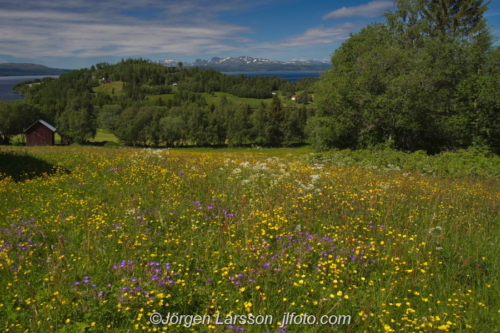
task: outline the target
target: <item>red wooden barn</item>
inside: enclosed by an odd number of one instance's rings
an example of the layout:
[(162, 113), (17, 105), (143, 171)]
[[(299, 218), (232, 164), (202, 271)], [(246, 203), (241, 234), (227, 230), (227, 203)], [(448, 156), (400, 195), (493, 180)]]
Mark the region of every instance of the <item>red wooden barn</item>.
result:
[(54, 145), (55, 141), (55, 136), (56, 128), (55, 128), (46, 122), (42, 120), (38, 120), (24, 131), (26, 135), (27, 139), (26, 146), (41, 146)]

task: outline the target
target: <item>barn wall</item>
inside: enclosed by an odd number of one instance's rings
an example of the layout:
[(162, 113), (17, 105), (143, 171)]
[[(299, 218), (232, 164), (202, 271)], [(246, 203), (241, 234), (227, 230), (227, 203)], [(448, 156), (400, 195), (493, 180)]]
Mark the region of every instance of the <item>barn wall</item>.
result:
[(54, 145), (54, 134), (51, 130), (41, 123), (36, 123), (38, 124), (33, 125), (26, 134), (27, 136), (27, 146), (39, 146)]

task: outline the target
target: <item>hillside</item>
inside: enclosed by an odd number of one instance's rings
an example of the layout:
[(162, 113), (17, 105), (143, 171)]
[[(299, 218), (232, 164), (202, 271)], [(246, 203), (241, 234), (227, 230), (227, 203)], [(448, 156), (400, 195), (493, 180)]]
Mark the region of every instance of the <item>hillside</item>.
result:
[(66, 69), (62, 69), (52, 68), (41, 65), (29, 63), (0, 63), (0, 76), (16, 76), (39, 75), (56, 75), (64, 73), (71, 72), (71, 70)]

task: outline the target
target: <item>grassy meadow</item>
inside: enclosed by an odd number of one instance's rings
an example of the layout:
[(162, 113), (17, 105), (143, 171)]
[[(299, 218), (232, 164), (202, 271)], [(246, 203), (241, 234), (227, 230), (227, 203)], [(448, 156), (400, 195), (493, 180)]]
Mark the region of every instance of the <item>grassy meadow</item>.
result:
[[(236, 103), (244, 103), (249, 104), (253, 108), (259, 108), (261, 101), (269, 104), (272, 100), (272, 98), (265, 99), (249, 98), (239, 97), (228, 93), (220, 92), (215, 92), (214, 94), (202, 93), (200, 94), (204, 97), (208, 104), (218, 104), (224, 95), (227, 99)], [(146, 98), (152, 100), (158, 100), (160, 97), (164, 101), (174, 98), (174, 94), (163, 94), (161, 95), (147, 95)], [(280, 94), (279, 96), (284, 103), (286, 101)]]
[(99, 93), (106, 93), (110, 95), (113, 94), (121, 95), (124, 94), (123, 89), (123, 82), (121, 81), (113, 81), (113, 82), (105, 84), (100, 84), (99, 86), (92, 88), (95, 93), (101, 92)]
[[(500, 330), (499, 239), (500, 184), (498, 179), (444, 176), (388, 167), (360, 166), (336, 155), (317, 156), (305, 150), (282, 149), (190, 150), (115, 149), (83, 147), (0, 147), (0, 290), (0, 326), (3, 332), (293, 332), (496, 332)], [(149, 317), (154, 313), (209, 316), (212, 322), (188, 327), (179, 324), (153, 325)], [(285, 312), (317, 317), (352, 316), (349, 323), (316, 325), (280, 324)], [(218, 313), (221, 318), (233, 315), (273, 315), (274, 321), (266, 324), (214, 323)]]
[[(93, 139), (89, 140), (90, 144), (104, 144), (108, 142), (117, 143), (119, 142), (119, 139), (112, 133), (108, 130), (104, 129), (97, 129), (96, 135)], [(11, 141), (17, 145), (24, 146), (26, 145), (26, 137), (24, 134), (20, 134), (13, 137)], [(56, 146), (61, 144), (61, 137), (56, 131), (54, 138)]]

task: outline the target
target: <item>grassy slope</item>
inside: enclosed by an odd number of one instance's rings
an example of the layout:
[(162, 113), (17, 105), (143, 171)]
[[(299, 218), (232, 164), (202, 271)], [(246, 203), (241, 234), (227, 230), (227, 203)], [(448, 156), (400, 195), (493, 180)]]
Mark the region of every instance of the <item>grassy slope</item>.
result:
[(112, 94), (112, 90), (114, 87), (115, 91), (114, 93), (119, 95), (123, 94), (123, 82), (119, 81), (114, 81), (114, 82), (107, 84), (101, 84), (100, 86), (96, 87), (93, 88), (94, 92), (99, 92), (103, 93)]
[(104, 129), (98, 129), (97, 132), (96, 137), (92, 140), (89, 141), (94, 142), (114, 142), (118, 143), (119, 140), (117, 139), (115, 135), (108, 131)]

